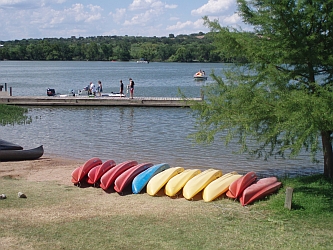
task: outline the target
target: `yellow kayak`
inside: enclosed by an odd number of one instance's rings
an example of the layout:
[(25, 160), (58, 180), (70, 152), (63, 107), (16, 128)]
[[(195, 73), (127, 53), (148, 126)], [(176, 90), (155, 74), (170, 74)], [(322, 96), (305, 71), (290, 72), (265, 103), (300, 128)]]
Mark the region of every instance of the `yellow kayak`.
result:
[(165, 194), (171, 197), (176, 195), (185, 185), (187, 182), (195, 176), (201, 173), (202, 172), (198, 169), (186, 169), (181, 173), (171, 178), (167, 183), (165, 187)]
[(162, 187), (166, 185), (166, 184), (171, 178), (184, 171), (184, 168), (180, 167), (174, 167), (164, 170), (164, 171), (157, 174), (150, 179), (147, 185), (147, 193), (150, 195), (154, 196)]
[(231, 172), (227, 174), (226, 174), (219, 178), (213, 181), (209, 184), (207, 185), (203, 191), (203, 200), (207, 202), (211, 201), (222, 195), (223, 193), (227, 192), (229, 187), (231, 183), (243, 176), (236, 173), (238, 172)]
[(186, 199), (190, 199), (192, 198), (202, 190), (211, 182), (216, 179), (222, 176), (222, 170), (208, 169), (189, 180), (185, 185), (183, 189), (183, 195)]

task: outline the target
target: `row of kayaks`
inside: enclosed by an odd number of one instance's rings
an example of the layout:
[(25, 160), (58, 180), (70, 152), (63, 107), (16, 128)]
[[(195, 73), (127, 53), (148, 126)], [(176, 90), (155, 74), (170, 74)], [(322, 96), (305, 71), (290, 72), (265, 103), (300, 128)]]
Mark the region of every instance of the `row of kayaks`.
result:
[(92, 158), (76, 169), (72, 173), (72, 182), (79, 186), (83, 183), (99, 187), (106, 191), (112, 189), (119, 193), (130, 190), (131, 193), (137, 194), (145, 190), (149, 195), (154, 196), (165, 193), (169, 197), (182, 196), (188, 200), (193, 199), (199, 195), (206, 202), (212, 201), (224, 195), (233, 199), (238, 199), (243, 206), (247, 205), (257, 200), (265, 197), (277, 191), (281, 187), (281, 182), (278, 182), (276, 177), (272, 177), (264, 178), (259, 180), (254, 172), (250, 172), (244, 175), (233, 172), (223, 174), (221, 170), (209, 169), (202, 171), (198, 169), (185, 169), (182, 167), (170, 167), (168, 163), (154, 164), (149, 162), (140, 164), (136, 161), (127, 161), (117, 164), (112, 160), (105, 161), (104, 163), (98, 158)]

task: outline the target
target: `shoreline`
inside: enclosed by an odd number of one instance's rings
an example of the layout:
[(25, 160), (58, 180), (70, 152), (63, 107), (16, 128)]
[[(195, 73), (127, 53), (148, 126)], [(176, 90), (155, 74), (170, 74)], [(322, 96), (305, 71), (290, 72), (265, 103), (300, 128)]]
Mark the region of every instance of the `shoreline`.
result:
[(18, 161), (0, 162), (0, 178), (7, 177), (18, 179), (25, 179), (29, 181), (41, 182), (44, 181), (53, 181), (57, 183), (72, 186), (73, 184), (71, 181), (71, 174), (73, 170), (83, 164), (86, 160), (75, 159), (71, 159), (64, 157), (55, 156), (54, 155), (47, 154), (36, 160), (22, 161)]

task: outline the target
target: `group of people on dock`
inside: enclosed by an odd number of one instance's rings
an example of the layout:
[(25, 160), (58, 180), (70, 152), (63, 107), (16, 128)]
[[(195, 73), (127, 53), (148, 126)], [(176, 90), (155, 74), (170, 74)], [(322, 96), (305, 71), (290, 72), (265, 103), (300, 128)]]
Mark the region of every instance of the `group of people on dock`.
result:
[[(86, 90), (88, 91), (88, 95), (101, 96), (102, 96), (103, 88), (101, 81), (98, 81), (98, 87), (96, 88), (95, 84), (92, 82), (90, 82), (89, 86), (87, 86)], [(130, 95), (130, 98), (133, 99), (134, 95), (134, 86), (135, 84), (132, 78), (129, 78), (129, 83), (127, 86), (127, 94), (129, 91)], [(120, 80), (120, 90), (119, 92), (121, 98), (124, 94), (124, 85), (122, 80)]]
[(89, 86), (87, 86), (88, 95), (92, 95), (96, 96), (96, 92), (98, 95), (99, 96), (101, 96), (103, 91), (103, 87), (101, 81), (98, 81), (98, 87), (96, 88), (95, 84), (92, 82), (90, 82)]

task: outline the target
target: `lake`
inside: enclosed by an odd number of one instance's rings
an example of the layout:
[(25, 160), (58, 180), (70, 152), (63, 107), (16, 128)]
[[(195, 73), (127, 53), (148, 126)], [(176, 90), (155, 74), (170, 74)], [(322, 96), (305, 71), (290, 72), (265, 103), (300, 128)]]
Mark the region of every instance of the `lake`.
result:
[[(13, 142), (22, 146), (26, 149), (44, 144), (45, 156), (53, 155), (87, 160), (92, 157), (99, 157), (104, 161), (112, 158), (118, 163), (131, 159), (141, 162), (149, 161), (155, 164), (166, 162), (173, 166), (181, 166), (187, 168), (197, 167), (201, 169), (212, 168), (220, 169), (224, 172), (237, 171), (241, 173), (253, 171), (263, 175), (296, 175), (322, 172), (322, 160), (317, 164), (311, 162), (307, 153), (302, 153), (298, 158), (293, 160), (277, 158), (272, 158), (267, 161), (250, 158), (246, 155), (240, 155), (233, 153), (238, 150), (238, 145), (234, 142), (227, 149), (219, 139), (209, 145), (198, 145), (187, 137), (194, 132), (195, 119), (191, 115), (189, 108), (133, 107), (30, 107), (29, 114), (34, 121), (30, 124), (0, 126), (1, 139)], [(102, 81), (104, 92), (118, 92), (120, 78), (127, 86), (129, 77), (135, 81), (135, 97), (177, 97), (179, 89), (190, 97), (199, 97), (201, 87), (211, 81), (209, 74), (214, 70), (215, 74), (223, 76), (221, 70), (229, 65), (218, 63), (160, 63), (138, 64), (134, 62), (70, 62), (28, 61), (0, 61), (0, 84), (7, 83), (7, 87), (12, 87), (14, 96), (46, 96), (46, 88), (54, 88), (57, 93), (64, 94), (69, 93), (72, 89), (76, 92), (86, 86), (92, 81), (97, 85), (98, 80)], [(204, 70), (208, 76), (208, 81), (193, 81), (193, 74), (200, 69)]]

